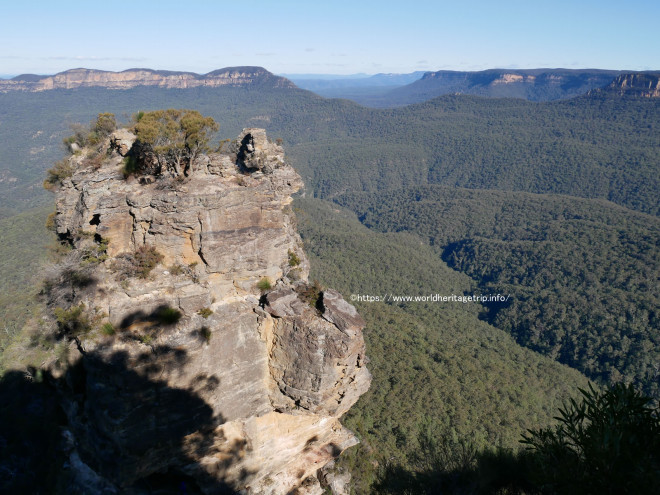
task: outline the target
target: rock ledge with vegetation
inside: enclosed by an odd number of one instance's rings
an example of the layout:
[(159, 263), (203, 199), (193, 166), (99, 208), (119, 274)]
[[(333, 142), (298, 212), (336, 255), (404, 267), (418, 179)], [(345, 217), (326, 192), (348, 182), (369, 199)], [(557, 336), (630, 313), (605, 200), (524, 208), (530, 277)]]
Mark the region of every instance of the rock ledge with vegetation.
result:
[[(299, 175), (287, 164), (282, 147), (268, 139), (263, 129), (244, 129), (235, 141), (208, 153), (206, 133), (214, 125), (195, 112), (166, 111), (141, 115), (133, 129), (113, 130), (100, 116), (92, 143), (70, 141), (72, 155), (51, 170), (47, 185), (56, 190), (56, 213), (52, 221), (61, 241), (72, 248), (62, 262), (47, 274), (45, 294), (53, 325), (67, 348), (48, 365), (58, 382), (69, 426), (71, 483), (78, 490), (102, 493), (150, 493), (153, 486), (192, 493), (322, 493), (323, 467), (358, 440), (338, 420), (369, 387), (372, 378), (365, 366), (364, 321), (339, 293), (308, 283), (308, 264), (290, 207), (291, 195), (303, 185)], [(156, 140), (149, 133), (149, 125), (166, 126), (167, 122), (180, 125), (182, 139)], [(190, 138), (196, 128), (198, 141)]]

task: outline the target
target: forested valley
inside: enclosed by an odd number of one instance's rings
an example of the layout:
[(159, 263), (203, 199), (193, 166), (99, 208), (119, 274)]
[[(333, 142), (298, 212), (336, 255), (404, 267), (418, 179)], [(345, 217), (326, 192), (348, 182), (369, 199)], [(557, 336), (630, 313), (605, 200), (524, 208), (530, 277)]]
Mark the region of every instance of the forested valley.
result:
[[(176, 90), (143, 88), (121, 91), (86, 89), (0, 95), (0, 220), (4, 234), (0, 240), (1, 307), (0, 372), (12, 370), (27, 347), (47, 353), (47, 344), (22, 332), (25, 322), (39, 314), (39, 267), (47, 263), (51, 238), (45, 224), (53, 198), (40, 188), (47, 168), (64, 153), (61, 144), (73, 122), (90, 122), (99, 112), (111, 112), (126, 122), (138, 109), (191, 108), (213, 117), (221, 126), (215, 140), (233, 139), (243, 127), (264, 127), (272, 138), (282, 138), (288, 159), (303, 177), (305, 189), (293, 206), (312, 267), (312, 276), (322, 285), (338, 289), (348, 301), (352, 294), (448, 295), (507, 294), (508, 303), (354, 302), (367, 322), (365, 337), (374, 383), (343, 421), (361, 438), (361, 444), (343, 455), (339, 466), (352, 472), (355, 493), (421, 493), (433, 484), (479, 492), (474, 479), (488, 479), (488, 469), (517, 466), (523, 433), (555, 424), (559, 409), (592, 383), (599, 390), (628, 383), (657, 402), (660, 397), (660, 219), (660, 100), (597, 93), (549, 103), (452, 95), (397, 109), (368, 109), (345, 100), (327, 100), (299, 89), (259, 87)], [(430, 467), (420, 460), (429, 451), (437, 462)], [(428, 472), (445, 465), (440, 481)]]

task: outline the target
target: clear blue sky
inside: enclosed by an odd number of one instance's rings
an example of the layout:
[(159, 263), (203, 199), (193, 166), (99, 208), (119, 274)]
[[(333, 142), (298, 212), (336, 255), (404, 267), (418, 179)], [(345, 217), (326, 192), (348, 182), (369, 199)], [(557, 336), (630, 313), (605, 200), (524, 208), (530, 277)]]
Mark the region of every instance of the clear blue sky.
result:
[(2, 0), (0, 31), (0, 74), (38, 73), (49, 74), (76, 67), (116, 70), (139, 67), (204, 73), (221, 67), (256, 64), (276, 73), (334, 73), (338, 74), (392, 72), (404, 73), (419, 70), (478, 70), (495, 67), (514, 68), (558, 67), (639, 70), (660, 69), (659, 2), (655, 0), (544, 1), (474, 0), (470, 2), (361, 0), (289, 1), (200, 1), (192, 0), (40, 1), (21, 2)]

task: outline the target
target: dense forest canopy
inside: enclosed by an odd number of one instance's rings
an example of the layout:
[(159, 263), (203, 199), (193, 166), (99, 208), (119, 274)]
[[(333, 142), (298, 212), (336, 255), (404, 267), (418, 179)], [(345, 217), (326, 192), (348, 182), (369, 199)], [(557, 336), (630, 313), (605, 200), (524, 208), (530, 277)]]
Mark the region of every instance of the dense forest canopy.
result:
[(341, 462), (353, 473), (356, 493), (369, 493), (383, 478), (388, 459), (405, 471), (419, 469), (419, 455), (432, 437), (448, 452), (487, 452), (499, 447), (515, 450), (525, 429), (548, 426), (559, 407), (591, 378), (601, 385), (629, 382), (658, 400), (660, 239), (660, 116), (658, 100), (598, 94), (549, 103), (450, 95), (399, 109), (367, 109), (345, 100), (326, 100), (298, 89), (264, 87), (175, 90), (140, 88), (123, 91), (88, 89), (0, 95), (0, 218), (4, 234), (0, 244), (5, 332), (0, 337), (0, 368), (7, 368), (22, 349), (42, 347), (38, 338), (20, 340), (23, 323), (38, 310), (34, 272), (45, 257), (49, 234), (43, 226), (52, 200), (41, 188), (44, 172), (62, 153), (62, 138), (70, 134), (69, 123), (93, 121), (100, 111), (126, 123), (137, 110), (148, 112), (164, 108), (190, 108), (219, 122), (219, 132), (210, 124), (203, 137), (211, 142), (235, 138), (243, 127), (265, 127), (270, 137), (282, 137), (288, 158), (306, 182), (305, 196), (295, 203), (300, 229), (312, 266), (312, 276), (345, 294), (393, 293), (402, 295), (503, 293), (512, 296), (507, 304), (439, 304), (431, 302), (383, 303), (355, 302), (369, 324), (365, 333), (374, 381), (372, 388), (345, 419), (363, 442)]
[(346, 100), (326, 100), (303, 90), (284, 88), (251, 90), (247, 88), (172, 90), (149, 88), (115, 91), (89, 88), (69, 91), (60, 90), (42, 93), (0, 94), (0, 135), (5, 146), (0, 150), (0, 165), (8, 179), (0, 183), (5, 199), (4, 208), (21, 208), (42, 198), (30, 186), (41, 182), (45, 167), (60, 156), (59, 141), (67, 134), (66, 123), (87, 122), (101, 112), (111, 112), (127, 122), (136, 109), (190, 108), (212, 117), (223, 126), (219, 137), (233, 139), (244, 126), (265, 127), (269, 135), (283, 138), (288, 153), (314, 196), (329, 198), (346, 191), (371, 191), (424, 184), (561, 194), (606, 199), (630, 208), (653, 214), (660, 212), (657, 190), (660, 186), (657, 172), (660, 143), (658, 99), (592, 95), (559, 102), (539, 103), (508, 99), (492, 99), (461, 95), (444, 96), (430, 101), (397, 109), (367, 109)]
[(513, 295), (508, 304), (493, 303), (484, 313), (484, 319), (514, 335), (519, 343), (550, 356), (579, 370), (602, 383), (623, 381), (636, 383), (647, 393), (658, 398), (658, 364), (660, 357), (659, 287), (657, 281), (660, 277), (660, 220), (656, 217), (630, 211), (607, 202), (559, 196), (472, 190), (427, 186), (374, 193), (351, 193), (336, 198), (339, 203), (355, 211), (366, 226), (382, 232), (410, 232), (420, 235), (450, 267), (471, 277), (476, 287), (485, 293), (504, 293)]

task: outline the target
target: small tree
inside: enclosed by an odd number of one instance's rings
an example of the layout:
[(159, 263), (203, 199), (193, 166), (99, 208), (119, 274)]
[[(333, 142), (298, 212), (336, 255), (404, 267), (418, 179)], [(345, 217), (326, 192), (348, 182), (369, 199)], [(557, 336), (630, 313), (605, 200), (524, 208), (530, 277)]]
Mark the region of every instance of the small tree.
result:
[(92, 146), (96, 145), (106, 137), (116, 130), (117, 127), (115, 115), (111, 113), (99, 113), (96, 120), (92, 122), (87, 126), (77, 123), (70, 125), (73, 134), (63, 139), (65, 145), (72, 153), (75, 149), (74, 145), (80, 148), (87, 146)]
[(91, 145), (96, 144), (116, 130), (117, 126), (116, 122), (115, 115), (111, 113), (99, 113), (96, 120), (90, 127), (90, 131), (89, 140)]
[(203, 117), (198, 111), (169, 109), (142, 113), (135, 126), (135, 131), (140, 142), (149, 146), (155, 155), (162, 170), (169, 170), (178, 176), (182, 174), (188, 175), (191, 166), (200, 153), (207, 150), (211, 132), (218, 131), (218, 124), (210, 117)]

